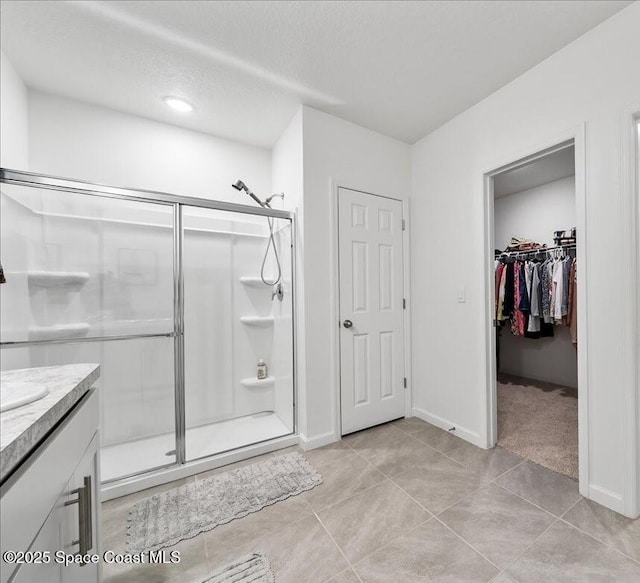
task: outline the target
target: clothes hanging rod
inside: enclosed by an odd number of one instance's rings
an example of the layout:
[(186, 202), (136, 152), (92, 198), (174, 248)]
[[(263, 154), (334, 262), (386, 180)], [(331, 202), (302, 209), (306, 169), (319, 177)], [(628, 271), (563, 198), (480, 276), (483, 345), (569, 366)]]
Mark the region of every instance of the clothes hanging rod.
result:
[(511, 255), (534, 254), (541, 253), (563, 249), (576, 249), (576, 244), (574, 243), (572, 244), (562, 245), (550, 247), (543, 247), (535, 249), (522, 250), (516, 251), (503, 251), (496, 255), (496, 257), (500, 257), (506, 255), (511, 256)]

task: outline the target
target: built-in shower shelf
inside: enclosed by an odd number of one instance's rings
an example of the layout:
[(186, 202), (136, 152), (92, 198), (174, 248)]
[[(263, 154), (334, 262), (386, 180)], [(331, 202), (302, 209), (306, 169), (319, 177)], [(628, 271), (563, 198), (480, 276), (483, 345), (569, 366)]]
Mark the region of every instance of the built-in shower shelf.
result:
[(89, 279), (89, 273), (85, 272), (58, 272), (36, 271), (27, 272), (28, 283), (31, 285), (45, 288), (74, 287), (78, 288), (83, 286)]
[(78, 338), (86, 336), (90, 329), (90, 325), (87, 323), (73, 323), (71, 324), (64, 324), (48, 326), (33, 326), (29, 327), (29, 340), (50, 340), (68, 338)]
[(243, 316), (239, 319), (242, 323), (249, 326), (265, 328), (273, 326), (274, 322), (274, 316)]
[(275, 381), (275, 377), (269, 376), (264, 379), (258, 379), (254, 377), (243, 379), (240, 382), (242, 386), (249, 388), (259, 388), (266, 387), (274, 385)]
[(262, 280), (261, 277), (243, 276), (240, 279), (240, 283), (245, 286), (250, 287), (260, 288), (271, 289), (271, 286), (267, 286)]

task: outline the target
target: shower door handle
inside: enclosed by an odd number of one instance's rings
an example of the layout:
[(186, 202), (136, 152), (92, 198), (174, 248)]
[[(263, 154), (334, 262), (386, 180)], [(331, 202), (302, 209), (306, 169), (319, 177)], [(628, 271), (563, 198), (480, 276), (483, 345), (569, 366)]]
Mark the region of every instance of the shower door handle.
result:
[(352, 327), (353, 325), (352, 321), (348, 319), (346, 319), (345, 321), (344, 319), (343, 326), (348, 329)]

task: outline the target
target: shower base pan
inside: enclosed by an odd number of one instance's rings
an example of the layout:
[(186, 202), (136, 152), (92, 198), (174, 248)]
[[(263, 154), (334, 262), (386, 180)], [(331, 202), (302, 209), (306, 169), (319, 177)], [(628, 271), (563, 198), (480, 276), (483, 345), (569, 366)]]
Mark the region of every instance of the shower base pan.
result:
[[(264, 412), (186, 429), (186, 460), (193, 460), (290, 434), (292, 430), (273, 412)], [(101, 481), (107, 482), (158, 468), (175, 462), (175, 437), (173, 433), (169, 433), (144, 439), (108, 446), (101, 448)]]

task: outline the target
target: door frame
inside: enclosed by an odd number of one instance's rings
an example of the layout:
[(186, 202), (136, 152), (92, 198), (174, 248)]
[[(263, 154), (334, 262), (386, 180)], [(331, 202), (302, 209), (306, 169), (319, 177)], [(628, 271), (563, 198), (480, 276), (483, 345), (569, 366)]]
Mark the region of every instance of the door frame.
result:
[(630, 365), (626, 372), (630, 377), (627, 385), (631, 388), (625, 396), (625, 415), (622, 421), (624, 429), (625, 468), (624, 498), (625, 502), (624, 515), (637, 518), (640, 514), (640, 361), (636, 358), (640, 350), (640, 178), (640, 137), (637, 132), (640, 121), (640, 102), (636, 102), (623, 110), (621, 118), (622, 185), (622, 211), (626, 221), (624, 227), (626, 236), (631, 243), (628, 248), (622, 250), (624, 264), (636, 266), (629, 273), (631, 289), (636, 292), (636, 301), (629, 304), (630, 317), (622, 321), (623, 346), (630, 346), (629, 361)]
[(577, 243), (577, 256), (581, 261), (578, 271), (577, 289), (580, 300), (578, 304), (578, 424), (579, 492), (586, 497), (597, 499), (590, 490), (589, 467), (589, 381), (588, 354), (587, 281), (586, 244), (588, 234), (586, 230), (586, 178), (585, 125), (581, 124), (529, 147), (523, 151), (515, 152), (493, 163), (483, 174), (483, 240), (484, 301), (483, 316), (485, 331), (485, 378), (486, 392), (484, 400), (485, 416), (484, 446), (488, 448), (494, 447), (497, 441), (497, 365), (495, 360), (496, 342), (496, 329), (493, 322), (495, 314), (494, 232), (494, 176), (571, 146), (575, 147), (575, 187)]
[(368, 195), (399, 201), (402, 205), (402, 218), (405, 226), (402, 239), (403, 247), (402, 251), (403, 261), (403, 296), (406, 300), (406, 307), (403, 311), (404, 361), (404, 376), (407, 380), (407, 387), (405, 391), (405, 418), (412, 415), (412, 403), (411, 348), (411, 331), (410, 326), (411, 318), (410, 277), (410, 226), (408, 218), (409, 199), (397, 196), (381, 194), (353, 185), (346, 181), (331, 179), (331, 214), (330, 218), (332, 277), (331, 287), (333, 291), (331, 301), (330, 320), (335, 323), (334, 331), (332, 335), (333, 372), (333, 384), (335, 388), (332, 392), (333, 402), (333, 427), (335, 439), (339, 440), (342, 435), (341, 394), (341, 363), (340, 340), (341, 321), (340, 317), (339, 226), (338, 206), (339, 202), (339, 189), (345, 189)]

